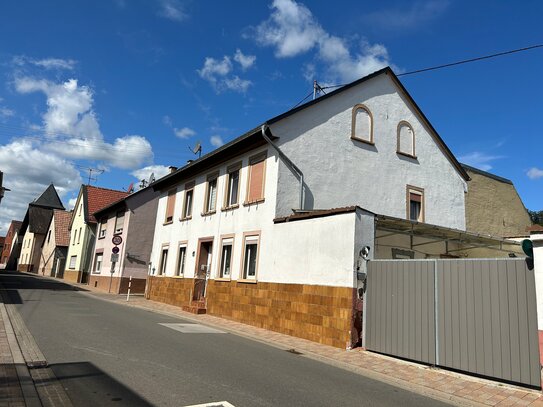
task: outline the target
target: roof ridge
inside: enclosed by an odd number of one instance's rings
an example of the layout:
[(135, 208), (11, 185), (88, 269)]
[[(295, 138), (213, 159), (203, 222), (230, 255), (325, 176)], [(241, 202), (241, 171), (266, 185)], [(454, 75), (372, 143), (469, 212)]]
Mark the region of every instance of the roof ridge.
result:
[(100, 187), (89, 185), (83, 185), (87, 188), (99, 189), (102, 190), (116, 192), (124, 193), (128, 194), (128, 192), (126, 191), (119, 190), (108, 188)]

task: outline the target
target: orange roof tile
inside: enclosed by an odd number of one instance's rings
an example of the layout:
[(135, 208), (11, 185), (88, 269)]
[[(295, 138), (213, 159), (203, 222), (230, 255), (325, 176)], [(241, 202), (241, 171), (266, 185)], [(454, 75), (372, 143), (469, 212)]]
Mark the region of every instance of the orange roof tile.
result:
[(55, 234), (55, 242), (57, 246), (69, 246), (70, 236), (69, 227), (72, 215), (72, 212), (59, 210), (54, 210)]
[(97, 222), (93, 214), (97, 211), (115, 202), (123, 199), (129, 195), (127, 192), (96, 187), (88, 185), (86, 186), (87, 192), (87, 218), (89, 223), (95, 223)]

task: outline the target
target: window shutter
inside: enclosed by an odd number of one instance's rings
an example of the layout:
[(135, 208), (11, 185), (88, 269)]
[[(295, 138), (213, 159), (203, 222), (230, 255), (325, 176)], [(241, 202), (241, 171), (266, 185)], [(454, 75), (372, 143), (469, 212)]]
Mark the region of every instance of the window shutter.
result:
[(418, 202), (422, 202), (422, 196), (420, 194), (410, 193), (410, 201)]
[(248, 195), (248, 202), (252, 202), (263, 199), (264, 171), (265, 160), (263, 157), (260, 161), (252, 163), (250, 167), (250, 179)]
[(173, 216), (175, 203), (175, 196), (176, 192), (175, 191), (171, 191), (168, 195), (167, 201), (166, 216), (166, 220), (167, 222), (173, 220)]

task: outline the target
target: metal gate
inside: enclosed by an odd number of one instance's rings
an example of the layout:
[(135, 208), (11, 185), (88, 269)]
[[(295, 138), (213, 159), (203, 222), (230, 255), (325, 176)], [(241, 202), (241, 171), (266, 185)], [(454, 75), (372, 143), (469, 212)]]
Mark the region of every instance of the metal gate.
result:
[(366, 348), (373, 351), (508, 381), (541, 387), (534, 273), (527, 269), (524, 259), (455, 259), (451, 260), (377, 260), (368, 262), (368, 274), (366, 304)]

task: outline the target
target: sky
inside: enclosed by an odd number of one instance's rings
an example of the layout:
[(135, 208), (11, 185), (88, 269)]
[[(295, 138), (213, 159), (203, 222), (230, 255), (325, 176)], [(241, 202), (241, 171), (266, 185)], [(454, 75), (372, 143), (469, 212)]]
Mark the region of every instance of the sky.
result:
[[(157, 178), (167, 173), (169, 166), (182, 166), (195, 155), (189, 149), (200, 141), (204, 154), (292, 107), (311, 92), (313, 79), (323, 86), (347, 83), (389, 65), (398, 74), (451, 62), (543, 43), (540, 21), (543, 3), (536, 0), (523, 2), (443, 0), (387, 1), (309, 1), (279, 0), (257, 1), (135, 0), (54, 1), (20, 0), (0, 3), (0, 170), (4, 172), (4, 186), (10, 188), (0, 205), (0, 235), (6, 232), (12, 218), (22, 220), (27, 207), (53, 181), (67, 209), (73, 205), (82, 181), (88, 183), (89, 168), (93, 169), (91, 185), (123, 190), (154, 173)], [(460, 162), (512, 179), (527, 209), (543, 210), (542, 100), (543, 86), (543, 47), (521, 53), (400, 78), (402, 82)]]

